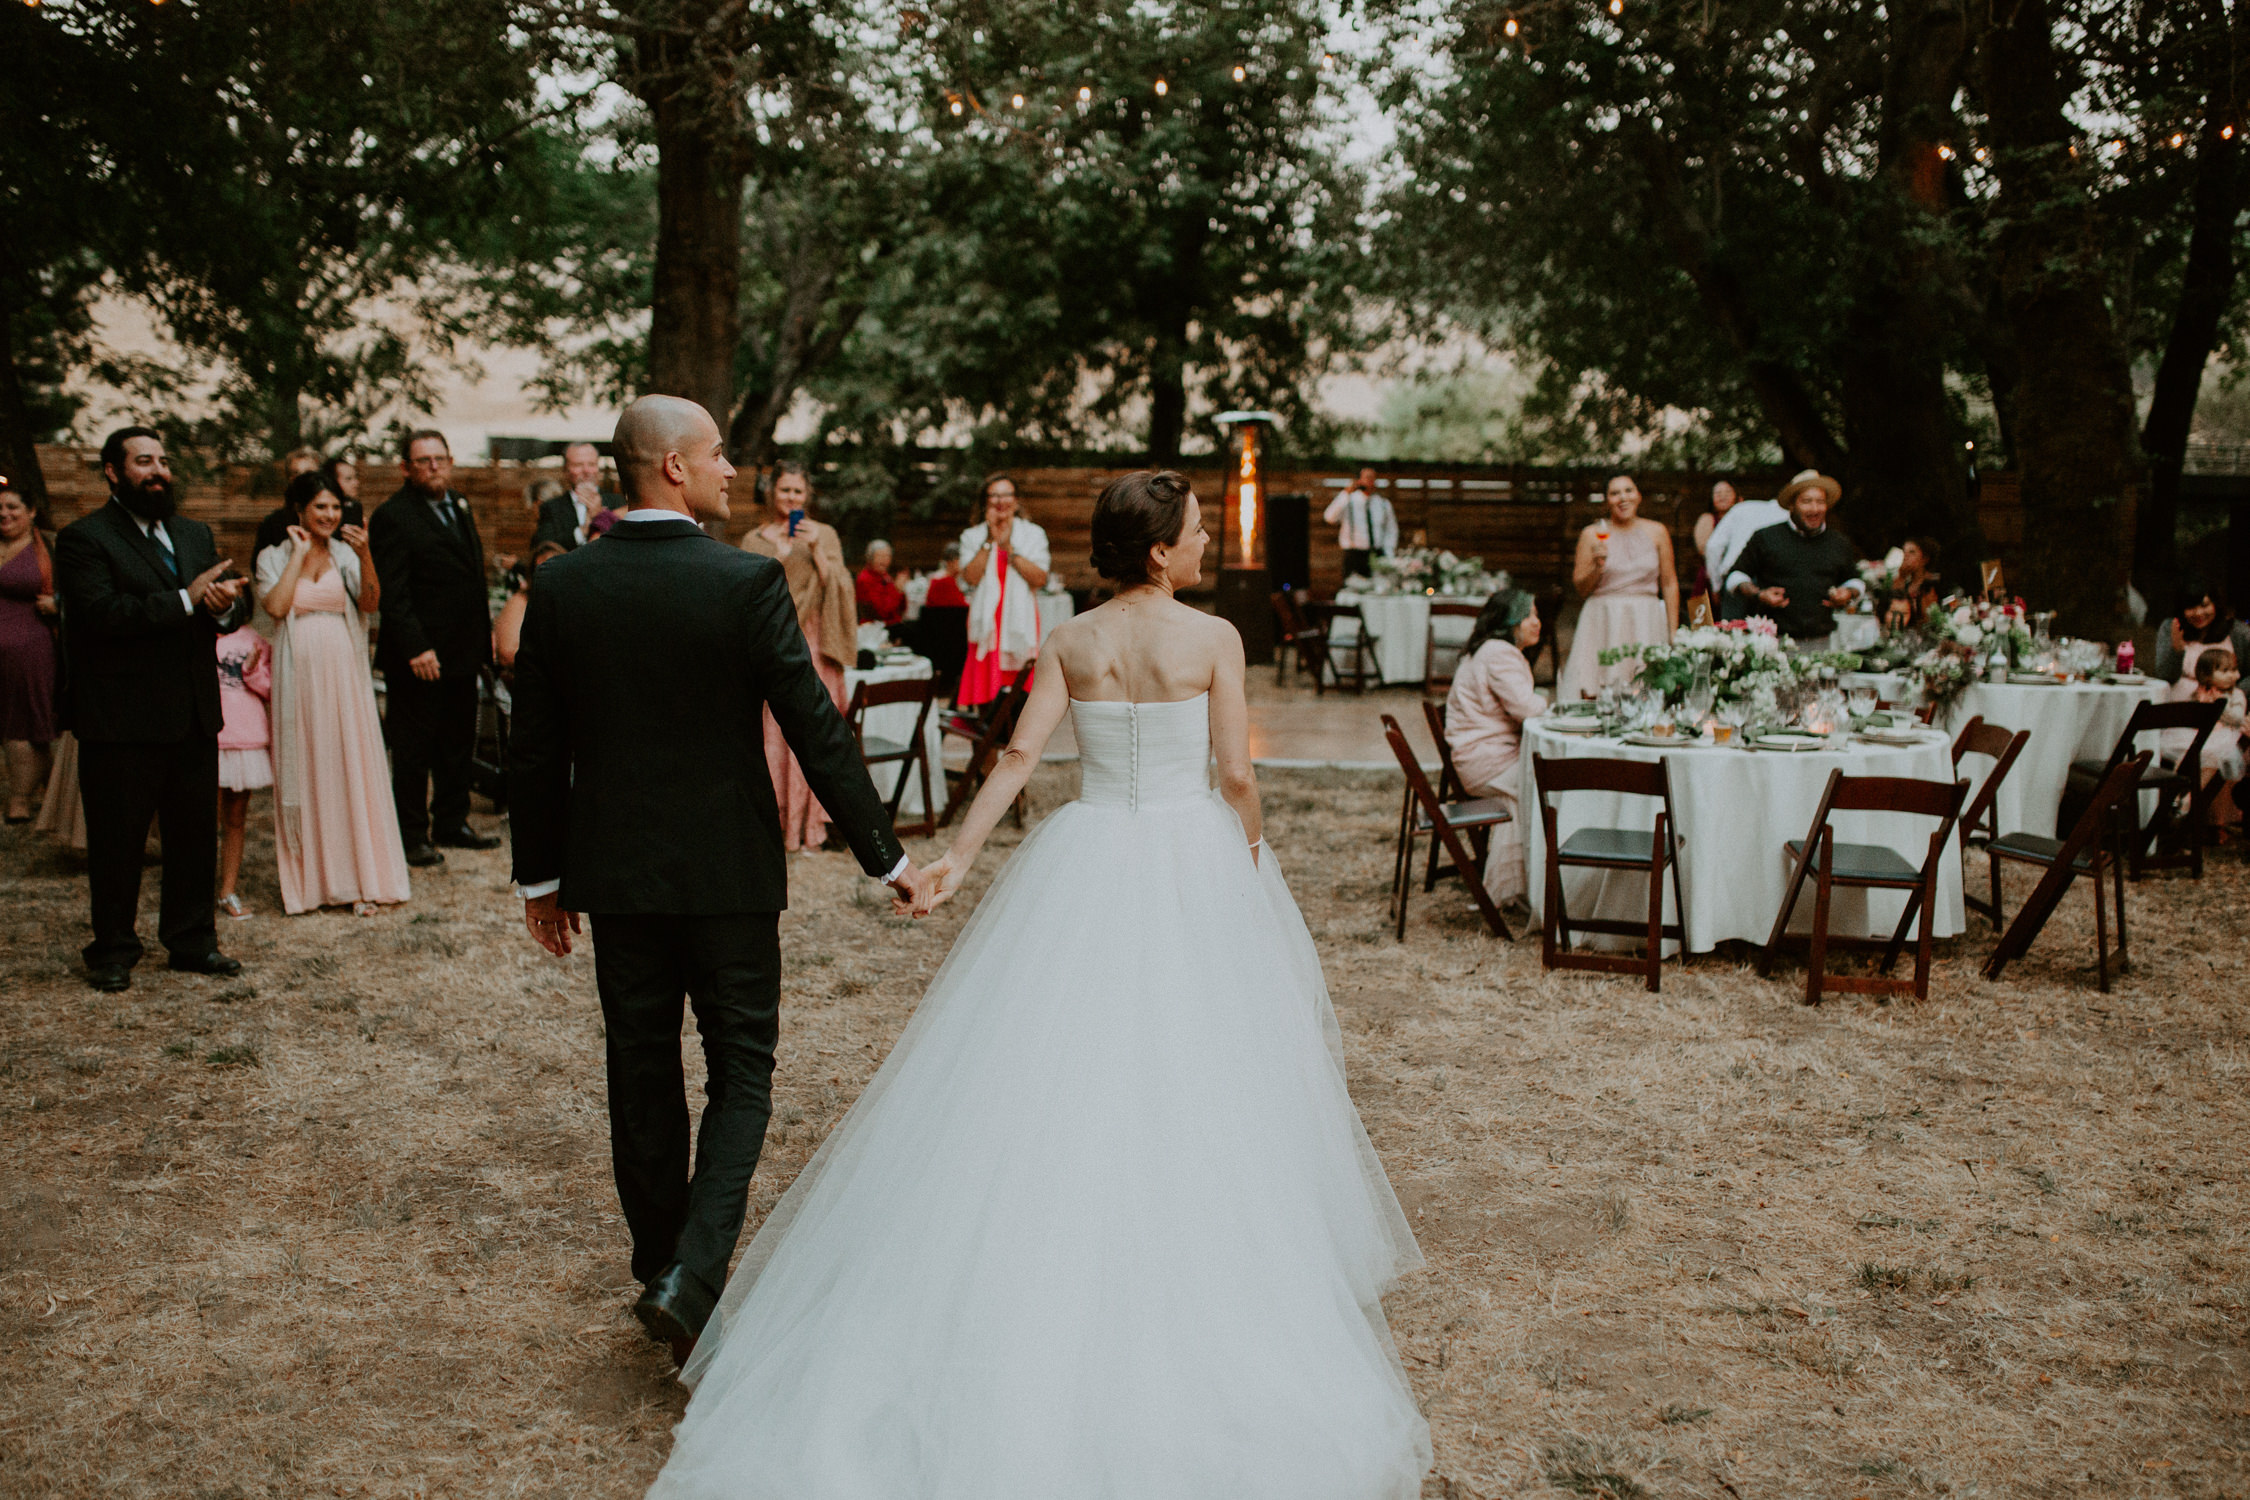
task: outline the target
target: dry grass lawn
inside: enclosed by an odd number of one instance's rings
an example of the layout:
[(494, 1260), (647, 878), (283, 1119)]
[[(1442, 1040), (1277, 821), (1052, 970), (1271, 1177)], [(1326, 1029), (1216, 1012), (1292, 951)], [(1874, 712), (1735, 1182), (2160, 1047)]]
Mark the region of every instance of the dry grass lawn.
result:
[[(1660, 997), (1621, 977), (1543, 975), (1535, 944), (1488, 941), (1456, 890), (1421, 899), (1404, 948), (1389, 940), (1383, 912), (1395, 776), (1275, 771), (1265, 777), (1271, 833), (1325, 955), (1359, 1104), (1431, 1262), (1391, 1299), (1392, 1321), (1436, 1435), (1431, 1495), (1841, 1496), (2250, 1493), (2250, 1274), (2243, 1190), (2245, 868), (2224, 854), (2203, 882), (2150, 881), (2132, 892), (2136, 971), (2106, 998), (2092, 988), (2089, 907), (2079, 893), (2004, 985), (1977, 978), (1986, 930), (1948, 947), (1929, 1003), (1798, 1005), (1796, 972), (1764, 982), (1728, 955), (1667, 973)], [(502, 854), (457, 855), (398, 913), (280, 918), (270, 872), (246, 885), (260, 916), (221, 934), (250, 969), (231, 983), (143, 969), (128, 995), (94, 996), (75, 972), (85, 913), (78, 863), (12, 829), (0, 841), (0, 1494), (32, 1496), (632, 1496), (659, 1468), (683, 1395), (630, 1318), (626, 1247), (608, 1175), (599, 1028), (589, 957), (549, 961), (522, 936)], [(973, 902), (919, 927), (892, 919), (842, 855), (799, 858), (776, 1123), (752, 1204), (753, 1225), (870, 1077)], [(1041, 771), (1039, 807), (1072, 793), (1074, 767)]]

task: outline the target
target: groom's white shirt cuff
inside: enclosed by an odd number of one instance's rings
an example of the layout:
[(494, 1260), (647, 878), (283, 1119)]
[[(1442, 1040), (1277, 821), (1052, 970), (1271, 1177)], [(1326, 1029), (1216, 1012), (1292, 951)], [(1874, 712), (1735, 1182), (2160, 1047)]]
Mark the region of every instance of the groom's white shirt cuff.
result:
[[(561, 883), (558, 878), (527, 885), (516, 885), (518, 897), (526, 901), (557, 892)], [(910, 857), (903, 855), (882, 880), (887, 885), (895, 883), (905, 874), (911, 863)]]
[[(693, 520), (677, 512), (653, 507), (627, 509), (620, 518), (624, 521), (639, 522), (663, 520)], [(560, 879), (516, 886), (519, 897), (528, 900), (552, 893), (559, 889)], [(883, 879), (884, 884), (894, 883), (905, 873), (910, 864), (910, 857), (903, 856)]]

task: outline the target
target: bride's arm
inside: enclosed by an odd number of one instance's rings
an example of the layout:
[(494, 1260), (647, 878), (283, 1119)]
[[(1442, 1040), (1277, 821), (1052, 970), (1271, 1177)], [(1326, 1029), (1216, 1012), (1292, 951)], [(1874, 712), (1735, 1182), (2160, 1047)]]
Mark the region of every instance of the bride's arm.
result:
[(1210, 731), (1222, 799), (1238, 814), (1253, 851), (1262, 840), (1262, 813), (1255, 774), (1249, 751), (1244, 649), (1239, 635), (1233, 626), (1218, 622), (1221, 639), (1210, 692)]
[(1033, 685), (1009, 743), (980, 789), (947, 853), (924, 869), (928, 882), (923, 900), (913, 908), (915, 916), (926, 915), (957, 891), (994, 826), (1022, 791), (1069, 704), (1068, 688), (1051, 637), (1047, 652), (1034, 669)]

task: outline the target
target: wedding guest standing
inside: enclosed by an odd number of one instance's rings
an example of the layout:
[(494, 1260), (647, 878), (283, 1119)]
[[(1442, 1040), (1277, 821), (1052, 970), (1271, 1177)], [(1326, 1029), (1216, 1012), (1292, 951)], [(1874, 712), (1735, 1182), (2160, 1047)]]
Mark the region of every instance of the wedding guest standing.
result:
[[(1542, 624), (1530, 594), (1513, 589), (1494, 594), (1481, 611), (1461, 658), (1447, 703), (1446, 736), (1456, 770), (1470, 796), (1503, 798), (1516, 811), (1521, 740), (1524, 723), (1544, 713), (1548, 704), (1535, 690), (1527, 652), (1539, 642)], [(1519, 816), (1492, 829), (1484, 873), (1485, 887), (1496, 902), (1522, 901), (1527, 891), (1523, 819)]]
[(4, 745), (8, 782), (5, 821), (10, 824), (28, 823), (46, 786), (52, 765), (52, 747), (57, 738), (55, 633), (58, 613), (52, 552), (37, 526), (37, 517), (23, 495), (0, 478), (0, 745)]
[(2223, 646), (2233, 652), (2238, 662), (2250, 660), (2250, 622), (2236, 620), (2222, 586), (2193, 578), (2182, 589), (2180, 605), (2157, 629), (2149, 667), (2150, 674), (2169, 683), (2192, 677), (2195, 658), (2208, 646)]
[(351, 521), (351, 512), (361, 504), (359, 473), (355, 461), (347, 456), (339, 456), (326, 461), (321, 470), (329, 488), (343, 500), (347, 523), (359, 524)]
[(1767, 527), (1781, 525), (1788, 519), (1788, 512), (1779, 501), (1761, 500), (1737, 500), (1713, 529), (1704, 550), (1704, 570), (1712, 585), (1717, 616), (1722, 620), (1744, 619), (1749, 612), (1747, 602), (1725, 584), (1735, 563), (1753, 535)]
[(1323, 521), (1337, 526), (1343, 578), (1370, 577), (1372, 556), (1391, 554), (1398, 544), (1398, 529), (1395, 512), (1389, 500), (1379, 492), (1377, 471), (1371, 466), (1360, 468), (1354, 482), (1325, 507)]
[(1709, 571), (1708, 556), (1710, 541), (1720, 521), (1740, 502), (1739, 495), (1732, 483), (1721, 478), (1713, 484), (1711, 494), (1712, 508), (1698, 517), (1693, 527), (1692, 538), (1698, 556), (1696, 577), (1691, 590), (1695, 593), (1716, 597), (1718, 591), (1717, 580)]
[(1788, 524), (1758, 531), (1744, 550), (1726, 580), (1729, 591), (1745, 601), (1753, 614), (1774, 619), (1780, 632), (1807, 650), (1826, 650), (1834, 628), (1833, 611), (1848, 605), (1866, 586), (1856, 573), (1860, 552), (1842, 532), (1827, 523), (1832, 508), (1840, 499), (1841, 485), (1834, 479), (1809, 469), (1796, 475), (1782, 490), (1790, 515)]
[(218, 737), (222, 718), (213, 642), (242, 622), (251, 607), (230, 560), (218, 557), (209, 527), (176, 514), (176, 497), (162, 441), (153, 429), (131, 425), (109, 435), (100, 455), (111, 501), (64, 529), (55, 547), (55, 573), (63, 612), (68, 721), (76, 734), (86, 832), (93, 939), (83, 951), (91, 986), (106, 993), (125, 990), (143, 949), (135, 930), (144, 854), (152, 818), (161, 829), (163, 857), (159, 934), (174, 969), (213, 975), (239, 974), (242, 965), (217, 951), (214, 906)]
[(893, 549), (888, 541), (877, 539), (866, 547), (862, 569), (854, 581), (859, 620), (878, 621), (886, 625), (897, 625), (905, 619), (908, 601), (905, 593), (892, 575)]
[(1041, 636), (1035, 592), (1046, 585), (1052, 556), (1045, 531), (1019, 513), (1016, 485), (1010, 475), (994, 474), (983, 482), (984, 521), (965, 530), (958, 543), (964, 562), (961, 577), (971, 590), (968, 630), (969, 652), (954, 700), (959, 707), (987, 704), (1014, 683), (1038, 653)]
[[(804, 465), (793, 462), (779, 464), (768, 488), (768, 516), (741, 539), (740, 549), (780, 561), (818, 677), (839, 709), (843, 708), (844, 672), (857, 656), (855, 591), (835, 529), (808, 516), (812, 493)], [(764, 726), (764, 745), (780, 814), (785, 849), (818, 848), (827, 838), (828, 816), (810, 787), (781, 729), (769, 711)]]
[(216, 647), (222, 714), (219, 747), (218, 813), (220, 828), (218, 907), (237, 921), (251, 915), (236, 894), (252, 791), (273, 786), (268, 705), (271, 694), (271, 650), (264, 637), (246, 624), (217, 639)]
[(608, 528), (591, 529), (604, 512), (613, 512), (624, 504), (623, 497), (602, 487), (600, 453), (593, 443), (571, 443), (563, 452), (566, 492), (543, 501), (532, 543), (552, 541), (568, 552)]
[(350, 906), (360, 916), (410, 897), (408, 866), (392, 799), (386, 794), (383, 738), (369, 674), (364, 618), (383, 601), (378, 571), (363, 529), (342, 526), (342, 501), (316, 476), (304, 478), (314, 490), (299, 501), (304, 524), (291, 532), (287, 545), (260, 554), (257, 573), (260, 603), (278, 624), (273, 645), (273, 732), (277, 858), (284, 909), (292, 915), (326, 906)]
[(469, 827), (470, 779), (478, 712), (479, 674), (491, 659), (491, 621), (483, 547), (466, 499), (449, 488), (453, 461), (445, 437), (432, 429), (408, 433), (401, 451), (407, 466), (406, 484), (370, 515), (367, 531), (385, 595), (377, 664), (384, 672), (388, 703), (383, 728), (391, 753), (391, 780), (398, 826), (410, 865), (425, 867), (443, 863), (437, 846), (490, 850), (500, 842)]
[(1605, 669), (1599, 661), (1601, 650), (1633, 644), (1650, 645), (1667, 643), (1679, 624), (1679, 595), (1670, 530), (1658, 522), (1638, 516), (1642, 497), (1632, 477), (1618, 474), (1605, 487), (1605, 516), (1584, 528), (1578, 541), (1572, 581), (1584, 600), (1568, 658), (1556, 687), (1558, 702), (1594, 696), (1604, 681), (1628, 678), (1634, 669), (1629, 662)]

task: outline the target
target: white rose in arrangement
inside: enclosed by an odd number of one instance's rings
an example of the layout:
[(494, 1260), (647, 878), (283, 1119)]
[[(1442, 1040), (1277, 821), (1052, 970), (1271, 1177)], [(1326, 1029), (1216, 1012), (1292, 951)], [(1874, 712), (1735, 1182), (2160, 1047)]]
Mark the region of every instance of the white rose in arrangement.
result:
[(1903, 564), (1903, 550), (1899, 547), (1893, 547), (1885, 554), (1883, 565), (1886, 571), (1895, 573)]
[(1956, 638), (1962, 645), (1973, 649), (1980, 645), (1984, 637), (1983, 628), (1973, 623), (1956, 623)]

